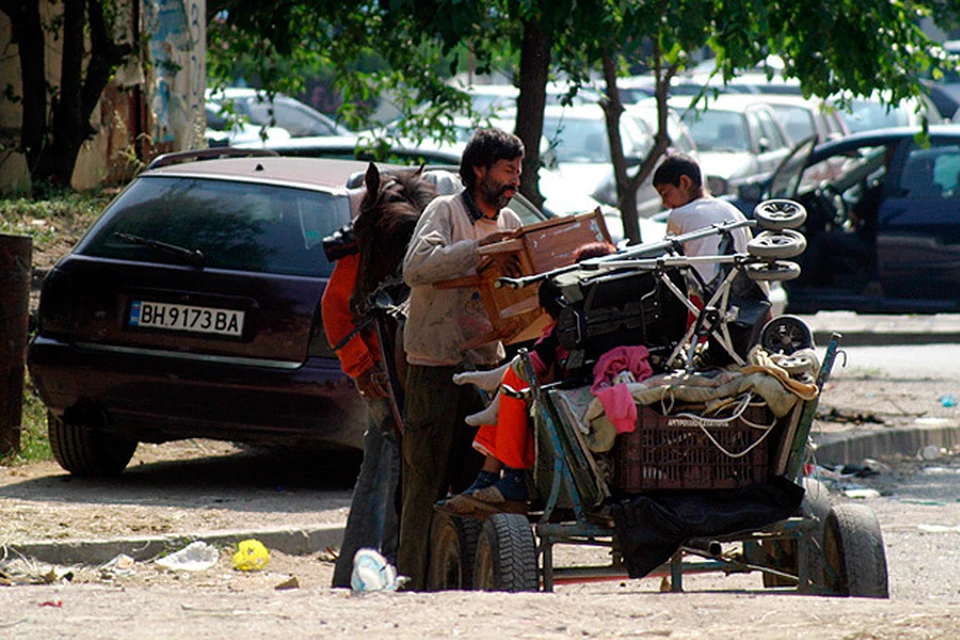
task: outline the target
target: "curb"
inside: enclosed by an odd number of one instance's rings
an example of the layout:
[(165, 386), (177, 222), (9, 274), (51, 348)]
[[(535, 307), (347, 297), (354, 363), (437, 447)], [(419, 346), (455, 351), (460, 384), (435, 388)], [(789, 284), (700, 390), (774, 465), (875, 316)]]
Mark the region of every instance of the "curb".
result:
[(918, 345), (952, 343), (960, 343), (960, 331), (917, 332), (913, 331), (887, 332), (860, 330), (844, 330), (840, 328), (833, 330), (829, 330), (825, 328), (816, 328), (812, 330), (815, 345), (825, 345), (829, 343), (833, 333), (841, 334), (840, 347), (871, 346)]
[[(245, 539), (254, 538), (263, 543), (268, 549), (290, 555), (306, 555), (341, 545), (345, 525), (325, 525), (314, 527), (292, 527), (258, 531), (225, 531), (152, 537), (135, 537), (93, 541), (73, 541), (67, 542), (41, 541), (7, 545), (5, 549), (7, 556), (18, 555), (52, 565), (101, 565), (121, 554), (127, 555), (138, 561), (151, 560), (162, 553), (180, 549), (192, 542), (200, 540), (219, 547), (232, 546)], [(817, 464), (830, 466), (895, 454), (914, 456), (919, 449), (930, 444), (948, 448), (960, 445), (960, 424), (902, 427), (866, 432), (826, 433), (811, 433), (811, 439), (815, 446), (815, 456)]]
[(818, 465), (839, 465), (871, 458), (893, 455), (914, 456), (923, 447), (931, 444), (948, 449), (960, 445), (960, 425), (956, 424), (903, 427), (884, 429), (874, 429), (867, 433), (811, 433), (811, 439), (816, 447), (814, 455)]
[(344, 529), (344, 525), (326, 525), (309, 528), (286, 528), (258, 531), (226, 531), (191, 534), (175, 534), (157, 537), (137, 537), (121, 538), (98, 541), (76, 541), (62, 542), (46, 541), (12, 544), (5, 546), (6, 556), (19, 555), (45, 563), (57, 565), (99, 565), (109, 561), (118, 555), (125, 554), (138, 561), (149, 561), (164, 552), (179, 550), (192, 542), (200, 540), (219, 547), (235, 545), (245, 539), (256, 538), (270, 550), (290, 555), (306, 555), (341, 545)]

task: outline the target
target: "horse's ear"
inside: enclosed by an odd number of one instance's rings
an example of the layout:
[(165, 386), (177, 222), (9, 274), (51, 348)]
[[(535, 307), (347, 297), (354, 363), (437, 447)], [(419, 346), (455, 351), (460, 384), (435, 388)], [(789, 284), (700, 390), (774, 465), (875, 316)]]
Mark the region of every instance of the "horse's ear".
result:
[(419, 166), (419, 167), (413, 174), (414, 177), (420, 177), (423, 173), (425, 169), (426, 165), (425, 163)]
[(380, 174), (378, 169), (372, 161), (368, 167), (365, 177), (365, 183), (368, 193), (374, 194), (378, 193), (380, 185)]

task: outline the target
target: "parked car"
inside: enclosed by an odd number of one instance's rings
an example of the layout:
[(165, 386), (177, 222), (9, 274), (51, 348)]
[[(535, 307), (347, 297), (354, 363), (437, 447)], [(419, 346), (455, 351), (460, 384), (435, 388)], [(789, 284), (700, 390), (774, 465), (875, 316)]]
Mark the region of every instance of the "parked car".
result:
[(704, 177), (711, 193), (716, 196), (736, 192), (739, 184), (761, 180), (769, 176), (790, 152), (792, 143), (786, 132), (777, 120), (772, 108), (759, 101), (753, 95), (721, 94), (708, 100), (705, 104), (698, 103), (695, 108), (690, 108), (690, 99), (685, 97), (671, 98), (670, 105), (680, 113), (696, 144)]
[[(52, 451), (63, 468), (76, 474), (101, 475), (121, 472), (139, 443), (203, 437), (258, 444), (360, 449), (365, 421), (359, 397), (327, 343), (320, 320), (320, 299), (332, 267), (322, 252), (321, 239), (351, 221), (351, 191), (344, 187), (351, 176), (367, 168), (365, 162), (270, 157), (263, 151), (247, 151), (257, 156), (180, 162), (145, 170), (112, 201), (75, 248), (55, 265), (42, 284), (37, 330), (28, 347), (29, 374), (48, 410)], [(173, 157), (184, 161), (218, 150), (206, 150)]]
[(850, 133), (844, 118), (836, 107), (826, 100), (785, 94), (768, 94), (757, 96), (757, 100), (769, 105), (793, 142), (799, 142), (815, 136), (821, 142), (842, 138)]
[(220, 147), (261, 141), (262, 136), (275, 141), (289, 139), (290, 135), (287, 130), (279, 127), (265, 127), (239, 121), (226, 115), (221, 115), (219, 108), (207, 102), (205, 108), (206, 124), (205, 139), (209, 147)]
[[(546, 198), (541, 211), (521, 194), (516, 195), (509, 205), (519, 214), (525, 225), (553, 216), (560, 216), (586, 212), (600, 207), (606, 215), (619, 216), (619, 211), (602, 204), (549, 169), (541, 168), (539, 173), (541, 194)], [(242, 148), (269, 149), (283, 156), (371, 160), (375, 158), (368, 142), (355, 137), (338, 137), (294, 138), (286, 141), (271, 141), (238, 145)], [(438, 143), (426, 141), (417, 145), (398, 143), (390, 145), (386, 158), (390, 162), (401, 164), (424, 164), (436, 168), (445, 168), (458, 171), (464, 143)], [(622, 223), (618, 232), (616, 227), (610, 230), (619, 241), (622, 237)]]
[[(699, 156), (696, 145), (688, 128), (674, 109), (668, 109), (667, 120), (667, 133), (671, 141), (668, 152), (683, 152), (699, 162)], [(648, 137), (654, 139), (658, 125), (658, 108), (655, 100), (646, 99), (633, 104), (625, 105), (625, 111), (622, 117), (632, 117)], [(650, 217), (663, 210), (661, 198), (652, 185), (652, 172), (637, 190), (637, 213), (641, 220)], [(597, 200), (613, 206), (617, 204), (617, 190), (615, 178), (610, 171), (593, 193)]]
[[(851, 98), (847, 107), (842, 107), (837, 110), (845, 121), (850, 132), (854, 133), (876, 129), (906, 126), (921, 126), (925, 116), (929, 124), (943, 124), (947, 122), (929, 96), (923, 95), (914, 99), (905, 99), (894, 105), (886, 102), (884, 96), (880, 93), (871, 96)], [(834, 97), (834, 102), (839, 99)]]
[(206, 98), (208, 107), (212, 108), (220, 117), (228, 117), (232, 112), (242, 120), (258, 127), (278, 127), (287, 131), (290, 137), (338, 135), (351, 135), (350, 131), (327, 116), (294, 98), (281, 94), (276, 94), (271, 101), (265, 92), (256, 89), (232, 87), (216, 92), (208, 91)]
[(747, 213), (763, 198), (792, 198), (805, 205), (808, 215), (806, 223), (807, 249), (798, 259), (803, 269), (799, 278), (785, 283), (789, 294), (789, 311), (801, 313), (838, 309), (877, 313), (954, 312), (960, 310), (956, 292), (960, 285), (960, 125), (930, 126), (928, 147), (916, 138), (922, 129), (911, 127), (866, 131), (814, 147), (812, 140), (800, 146), (766, 184), (745, 185), (735, 203)]

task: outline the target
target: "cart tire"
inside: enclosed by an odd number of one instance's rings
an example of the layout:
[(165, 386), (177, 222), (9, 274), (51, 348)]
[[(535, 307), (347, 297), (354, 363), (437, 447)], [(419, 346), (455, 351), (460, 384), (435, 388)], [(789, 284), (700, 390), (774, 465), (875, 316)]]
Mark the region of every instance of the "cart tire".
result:
[(446, 513), (439, 512), (434, 515), (431, 531), (431, 550), (427, 580), (427, 590), (432, 591), (459, 590), (469, 590), (473, 588), (473, 566), (481, 524), (478, 520)]
[(787, 229), (794, 229), (800, 227), (806, 221), (807, 213), (805, 209), (800, 203), (786, 199), (773, 199), (761, 202), (754, 208), (753, 217), (761, 229), (776, 231)]
[(747, 252), (751, 255), (762, 258), (771, 259), (789, 259), (800, 255), (805, 251), (807, 244), (805, 236), (799, 232), (789, 229), (777, 231), (763, 231), (747, 242)]
[(830, 509), (825, 521), (822, 541), (824, 558), (827, 565), (824, 572), (824, 584), (829, 593), (842, 596), (889, 598), (888, 572), (883, 541), (878, 519), (870, 508), (861, 504), (837, 504)]
[[(803, 478), (802, 483), (805, 493), (798, 511), (799, 516), (815, 520), (817, 524), (814, 535), (816, 542), (822, 540), (824, 523), (831, 506), (829, 491), (824, 484), (812, 478)], [(797, 541), (793, 540), (765, 541), (760, 544), (765, 554), (765, 560), (771, 565), (799, 576)], [(808, 575), (810, 582), (817, 584), (823, 582), (823, 556), (819, 549), (811, 549), (808, 555), (809, 562)], [(796, 586), (796, 581), (771, 574), (763, 573), (763, 587), (770, 588), (775, 587)]]
[(490, 591), (522, 592), (539, 590), (536, 547), (532, 529), (526, 515), (501, 513), (490, 516), (482, 526), (477, 547), (474, 580), (475, 587), (479, 590)]
[(769, 262), (746, 264), (746, 272), (749, 278), (755, 281), (790, 281), (800, 276), (801, 268), (797, 263), (788, 261), (773, 261)]
[(813, 347), (813, 336), (811, 331), (804, 321), (796, 316), (788, 315), (781, 315), (767, 322), (761, 332), (760, 344), (769, 354), (782, 354), (789, 355), (799, 350)]

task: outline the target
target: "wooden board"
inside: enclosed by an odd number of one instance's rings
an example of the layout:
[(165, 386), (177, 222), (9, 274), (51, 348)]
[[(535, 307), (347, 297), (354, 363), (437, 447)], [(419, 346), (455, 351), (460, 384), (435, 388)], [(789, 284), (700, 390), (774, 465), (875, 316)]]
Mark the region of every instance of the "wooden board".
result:
[(576, 250), (582, 245), (597, 242), (612, 242), (600, 209), (592, 212), (571, 216), (553, 218), (519, 228), (508, 239), (498, 243), (480, 247), (478, 252), (481, 257), (477, 275), (436, 284), (441, 288), (456, 286), (474, 286), (478, 288), (482, 301), (494, 328), (492, 333), (476, 338), (461, 347), (469, 349), (497, 340), (510, 344), (537, 338), (550, 321), (540, 308), (537, 299), (537, 286), (516, 289), (495, 286), (497, 279), (503, 275), (490, 256), (508, 254), (516, 255), (523, 275), (532, 275), (572, 264)]

